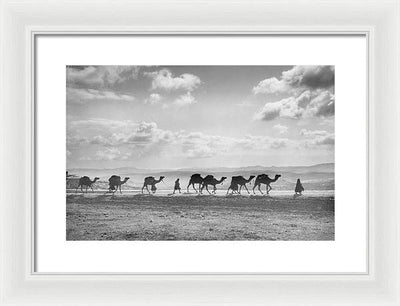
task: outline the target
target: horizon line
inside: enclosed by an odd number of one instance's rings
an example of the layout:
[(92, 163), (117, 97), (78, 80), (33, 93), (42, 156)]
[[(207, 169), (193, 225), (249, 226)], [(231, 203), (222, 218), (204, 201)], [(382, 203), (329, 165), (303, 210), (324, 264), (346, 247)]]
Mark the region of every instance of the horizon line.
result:
[[(276, 167), (274, 168), (283, 167), (310, 167), (322, 165), (335, 164), (334, 162), (329, 162), (325, 163), (320, 163), (308, 165), (298, 165), (276, 166), (275, 165), (269, 166), (258, 165), (240, 166), (223, 166), (205, 167), (201, 167), (169, 168), (138, 168), (134, 166), (125, 166), (110, 168), (92, 168), (88, 167), (86, 168), (78, 167), (74, 167), (68, 168), (71, 169), (92, 170), (112, 170), (124, 168), (136, 168), (137, 170), (141, 170), (156, 171), (154, 170), (173, 171), (186, 170), (195, 169), (203, 169), (222, 168), (226, 168), (230, 169), (237, 168), (245, 168), (254, 167), (267, 168)], [(68, 170), (67, 166), (66, 168), (67, 172)]]

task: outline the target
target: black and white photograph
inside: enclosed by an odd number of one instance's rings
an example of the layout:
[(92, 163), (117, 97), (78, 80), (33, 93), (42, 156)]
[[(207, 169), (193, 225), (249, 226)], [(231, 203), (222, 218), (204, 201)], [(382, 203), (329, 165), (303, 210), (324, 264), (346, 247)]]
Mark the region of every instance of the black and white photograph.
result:
[(335, 240), (335, 67), (331, 65), (251, 66), (74, 66), (66, 66), (66, 240), (71, 241), (93, 241), (97, 240), (132, 241), (330, 241)]

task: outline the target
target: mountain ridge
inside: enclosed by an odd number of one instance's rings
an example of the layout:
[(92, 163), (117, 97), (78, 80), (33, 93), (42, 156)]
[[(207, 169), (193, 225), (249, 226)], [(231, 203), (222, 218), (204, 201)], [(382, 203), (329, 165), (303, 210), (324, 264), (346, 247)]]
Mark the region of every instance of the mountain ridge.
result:
[(133, 167), (103, 168), (105, 169), (91, 168), (72, 168), (67, 170), (72, 174), (75, 173), (82, 173), (86, 172), (99, 173), (142, 174), (146, 173), (150, 174), (175, 173), (186, 173), (191, 172), (195, 173), (199, 172), (204, 173), (210, 173), (253, 172), (278, 172), (307, 173), (311, 172), (316, 173), (334, 173), (334, 163), (323, 163), (307, 166), (262, 166), (258, 165), (254, 166), (234, 167), (209, 167), (201, 168), (201, 167), (170, 169), (144, 169)]

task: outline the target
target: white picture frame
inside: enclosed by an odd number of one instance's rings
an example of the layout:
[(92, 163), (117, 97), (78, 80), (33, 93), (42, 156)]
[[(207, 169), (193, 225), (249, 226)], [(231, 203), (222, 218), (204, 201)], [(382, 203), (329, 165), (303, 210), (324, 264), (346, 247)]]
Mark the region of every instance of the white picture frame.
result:
[[(398, 223), (400, 218), (398, 181), (399, 183), (400, 147), (397, 135), (400, 129), (399, 112), (400, 84), (400, 1), (357, 1), (337, 2), (333, 0), (321, 1), (257, 1), (248, 3), (244, 0), (222, 1), (126, 1), (122, 0), (65, 2), (33, 0), (29, 2), (10, 0), (1, 2), (1, 81), (1, 85), (0, 206), (1, 229), (0, 234), (0, 305), (143, 305), (190, 305), (194, 304), (215, 305), (225, 304), (238, 305), (400, 305), (400, 239)], [(369, 265), (368, 273), (358, 274), (205, 274), (201, 275), (181, 274), (52, 274), (35, 273), (33, 267), (35, 179), (34, 160), (34, 41), (36, 35), (72, 35), (127, 35), (131, 34), (206, 35), (365, 35), (368, 42), (368, 146), (369, 162), (368, 185), (369, 239), (368, 243)]]

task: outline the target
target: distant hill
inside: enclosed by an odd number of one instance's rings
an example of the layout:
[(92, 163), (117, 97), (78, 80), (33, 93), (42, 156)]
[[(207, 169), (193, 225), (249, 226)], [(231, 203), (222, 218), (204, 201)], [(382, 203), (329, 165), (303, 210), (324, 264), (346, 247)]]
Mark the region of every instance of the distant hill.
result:
[(308, 166), (297, 166), (277, 167), (273, 166), (269, 167), (261, 166), (233, 167), (196, 168), (166, 169), (144, 169), (133, 167), (124, 167), (109, 169), (81, 168), (76, 168), (68, 169), (71, 174), (85, 175), (110, 174), (126, 175), (133, 174), (146, 174), (150, 175), (159, 174), (166, 174), (168, 173), (173, 174), (180, 173), (184, 174), (203, 173), (252, 173), (254, 174), (267, 172), (269, 173), (288, 172), (301, 174), (302, 173), (334, 173), (334, 163), (325, 163), (323, 164), (319, 164)]
[(299, 173), (314, 172), (319, 172), (323, 173), (330, 172), (334, 173), (334, 163), (326, 163), (322, 164), (318, 164), (309, 166), (294, 166), (278, 167), (274, 166), (268, 167), (257, 165), (258, 166), (236, 167), (232, 168), (228, 167), (204, 168), (186, 168), (175, 170), (181, 172), (215, 172), (242, 172), (240, 171), (249, 172), (293, 172)]

